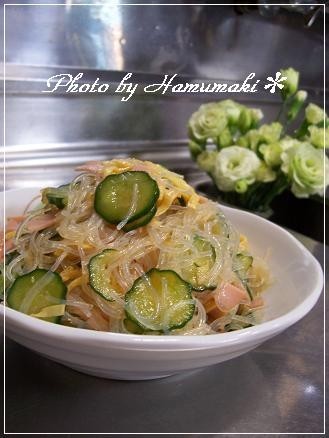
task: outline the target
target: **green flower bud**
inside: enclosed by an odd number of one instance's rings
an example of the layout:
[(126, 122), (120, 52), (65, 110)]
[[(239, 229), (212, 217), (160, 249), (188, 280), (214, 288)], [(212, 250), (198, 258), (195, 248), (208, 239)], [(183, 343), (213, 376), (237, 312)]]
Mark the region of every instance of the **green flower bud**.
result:
[(259, 109), (252, 108), (250, 111), (251, 111), (253, 122), (252, 127), (256, 127), (257, 126), (259, 121), (264, 117), (263, 112)]
[(282, 75), (282, 76), (287, 78), (283, 83), (284, 87), (281, 90), (281, 94), (284, 100), (285, 100), (293, 95), (297, 92), (299, 80), (299, 72), (290, 67), (291, 68), (285, 69), (281, 69), (280, 71)]
[(227, 125), (227, 119), (225, 111), (216, 103), (209, 103), (200, 106), (199, 110), (193, 113), (188, 123), (189, 134), (190, 138), (199, 142), (205, 142), (210, 139), (216, 142), (219, 135), (222, 131)]
[(293, 98), (293, 99), (290, 105), (287, 115), (288, 121), (291, 122), (296, 118), (304, 103), (307, 97), (307, 92), (302, 90), (301, 90), (296, 93), (296, 94)]
[(205, 146), (198, 143), (192, 140), (190, 140), (188, 145), (189, 147), (190, 152), (193, 159), (196, 159), (199, 154), (204, 150)]
[(236, 192), (241, 194), (246, 192), (248, 188), (248, 182), (245, 180), (244, 179), (237, 181), (235, 184), (235, 190)]
[(243, 133), (247, 132), (250, 128), (253, 122), (253, 119), (251, 110), (249, 108), (245, 108), (241, 111), (238, 123), (238, 126), (241, 132)]
[(250, 146), (250, 142), (248, 137), (245, 135), (246, 136), (241, 136), (241, 137), (236, 140), (238, 141), (236, 141), (238, 145), (242, 147), (247, 148)]
[(221, 148), (226, 147), (232, 145), (233, 141), (233, 139), (230, 131), (229, 128), (225, 128), (219, 135), (218, 140), (218, 146)]
[(257, 109), (251, 109), (246, 107), (242, 109), (238, 123), (238, 126), (241, 132), (244, 133), (248, 131), (249, 129), (256, 128), (258, 125), (259, 119), (260, 121), (263, 116), (263, 114), (261, 110)]
[(252, 150), (256, 152), (258, 144), (261, 142), (261, 136), (258, 129), (251, 129), (244, 135), (237, 139), (237, 144), (240, 146), (252, 149)]
[(218, 104), (221, 108), (225, 110), (228, 119), (228, 123), (231, 125), (237, 124), (240, 116), (241, 110), (244, 108), (243, 105), (237, 103), (232, 100), (228, 99), (221, 101)]
[(265, 124), (260, 127), (259, 130), (260, 133), (263, 141), (269, 144), (269, 143), (273, 143), (279, 141), (282, 131), (283, 127), (282, 126), (279, 122), (274, 122), (272, 123), (267, 125)]
[(281, 157), (282, 149), (279, 142), (275, 143), (268, 144), (261, 144), (259, 147), (259, 151), (263, 156), (263, 158), (265, 162), (269, 167), (274, 168), (280, 166), (281, 162)]
[(308, 128), (309, 134), (310, 134), (308, 139), (312, 145), (318, 148), (321, 148), (328, 147), (328, 146), (327, 142), (325, 145), (325, 141), (328, 142), (329, 134), (329, 128), (323, 129), (325, 128), (321, 128), (314, 126), (309, 126)]
[(276, 178), (276, 172), (274, 171), (270, 168), (263, 162), (262, 161), (257, 171), (256, 176), (257, 181), (263, 182), (265, 183), (274, 181)]
[(315, 125), (319, 123), (324, 122), (323, 121), (325, 117), (325, 113), (323, 109), (316, 105), (312, 103), (311, 103), (306, 107), (305, 112), (305, 117), (309, 125), (310, 124)]
[(248, 131), (245, 135), (240, 137), (237, 141), (238, 144), (244, 147), (248, 147), (254, 151), (257, 151), (258, 146), (262, 143), (266, 143), (268, 144), (278, 142), (280, 138), (281, 134), (283, 128), (281, 124), (277, 122), (273, 122), (272, 124), (264, 124), (259, 128)]
[(320, 149), (316, 149), (311, 145), (307, 143), (300, 143), (299, 147), (293, 147), (282, 153), (282, 162), (281, 169), (288, 177), (291, 183), (291, 189), (295, 196), (301, 198), (305, 198), (315, 194), (323, 195), (325, 187), (324, 178), (324, 164), (323, 160), (325, 160), (325, 168), (326, 178), (328, 181), (329, 171), (329, 160)]
[(234, 191), (236, 188), (236, 183), (241, 180), (243, 180), (249, 185), (253, 183), (256, 179), (256, 174), (260, 164), (260, 160), (254, 152), (248, 149), (238, 146), (231, 146), (223, 149), (217, 154), (215, 168), (213, 172), (213, 176), (217, 186), (221, 190), (225, 192), (230, 191)]
[(216, 159), (218, 154), (218, 152), (214, 151), (203, 151), (197, 158), (197, 162), (201, 169), (210, 174), (213, 174), (215, 170)]

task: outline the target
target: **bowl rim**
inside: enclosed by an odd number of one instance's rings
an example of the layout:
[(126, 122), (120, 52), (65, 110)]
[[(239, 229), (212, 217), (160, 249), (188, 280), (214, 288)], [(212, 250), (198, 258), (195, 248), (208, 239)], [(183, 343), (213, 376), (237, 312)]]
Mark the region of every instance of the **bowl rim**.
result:
[[(316, 275), (316, 281), (310, 294), (300, 304), (281, 316), (259, 324), (255, 326), (231, 332), (208, 335), (176, 335), (172, 336), (142, 335), (96, 331), (54, 324), (35, 318), (4, 306), (0, 304), (0, 315), (6, 331), (6, 325), (13, 324), (17, 326), (26, 333), (40, 334), (49, 339), (64, 339), (76, 342), (93, 342), (97, 341), (110, 344), (117, 348), (128, 349), (143, 349), (162, 350), (166, 348), (179, 350), (184, 349), (201, 349), (216, 348), (220, 346), (243, 344), (248, 340), (252, 339), (254, 344), (284, 330), (302, 318), (311, 310), (318, 300), (323, 289), (324, 275), (320, 264), (310, 251), (290, 233), (278, 225), (250, 212), (220, 205), (223, 210), (228, 212), (232, 211), (243, 216), (248, 216), (274, 229), (274, 231), (282, 234), (296, 246), (309, 260)], [(22, 191), (22, 188), (5, 192), (10, 193)], [(32, 186), (23, 190), (34, 190)]]

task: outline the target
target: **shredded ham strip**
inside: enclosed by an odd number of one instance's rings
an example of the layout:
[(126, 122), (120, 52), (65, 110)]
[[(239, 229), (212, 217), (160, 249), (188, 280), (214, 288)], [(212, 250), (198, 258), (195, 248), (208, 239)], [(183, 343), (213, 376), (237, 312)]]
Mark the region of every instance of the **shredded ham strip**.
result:
[[(28, 232), (32, 232), (39, 231), (52, 226), (56, 224), (58, 218), (57, 214), (53, 213), (46, 213), (41, 216), (33, 218), (31, 221), (29, 221), (26, 228)], [(24, 216), (15, 216), (8, 219), (6, 226), (6, 232), (16, 231), (19, 226), (25, 218)]]
[[(24, 216), (15, 216), (8, 218), (7, 223), (5, 228), (6, 230), (5, 243), (3, 237), (3, 230), (0, 230), (1, 234), (0, 239), (0, 261), (2, 262), (4, 258), (3, 253), (5, 248), (5, 254), (15, 248), (14, 241), (12, 233), (16, 231), (25, 218)], [(32, 232), (39, 231), (52, 226), (55, 225), (58, 219), (58, 215), (54, 213), (48, 213), (39, 217), (35, 217), (28, 223), (26, 228), (28, 232)], [(6, 236), (10, 233), (10, 237)]]
[(12, 249), (14, 248), (13, 239), (6, 240), (5, 243), (3, 237), (3, 232), (1, 232), (0, 241), (0, 262), (3, 262), (4, 258), (4, 252), (6, 253)]
[[(204, 300), (203, 304), (206, 310), (209, 319), (212, 321), (226, 314), (230, 311), (236, 306), (240, 304), (247, 304), (252, 308), (249, 296), (246, 290), (238, 287), (230, 283), (226, 282), (223, 283), (213, 292)], [(256, 300), (253, 301), (255, 307), (259, 307), (259, 302)]]
[(15, 231), (16, 231), (19, 226), (23, 221), (26, 218), (23, 216), (14, 216), (8, 218), (6, 226), (6, 232)]
[(53, 213), (48, 213), (39, 217), (33, 218), (27, 225), (27, 229), (30, 233), (31, 232), (39, 231), (52, 226), (56, 224), (58, 218), (57, 214)]
[(232, 284), (226, 282), (218, 287), (215, 292), (215, 297), (216, 303), (219, 309), (226, 313), (233, 309), (236, 305), (241, 304), (245, 304), (250, 302), (250, 299), (246, 290), (238, 287)]
[(103, 170), (103, 166), (102, 162), (98, 161), (91, 161), (77, 167), (76, 166), (76, 170), (87, 171), (87, 172), (96, 173), (100, 172)]

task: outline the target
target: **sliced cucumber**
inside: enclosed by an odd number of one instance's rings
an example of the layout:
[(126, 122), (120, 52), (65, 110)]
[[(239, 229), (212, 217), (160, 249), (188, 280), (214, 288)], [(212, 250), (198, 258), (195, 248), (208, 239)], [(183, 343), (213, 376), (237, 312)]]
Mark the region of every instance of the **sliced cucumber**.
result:
[(114, 301), (113, 295), (117, 293), (114, 288), (111, 282), (111, 276), (108, 269), (111, 264), (117, 260), (120, 254), (117, 250), (113, 249), (107, 249), (94, 256), (90, 259), (88, 267), (89, 269), (89, 282), (91, 287), (100, 295), (104, 298), (109, 301)]
[(127, 220), (127, 224), (146, 215), (155, 205), (159, 197), (159, 189), (156, 181), (151, 178), (148, 173), (141, 171), (128, 171), (120, 174), (115, 174), (107, 176), (96, 188), (95, 194), (94, 207), (97, 213), (108, 222), (112, 224), (118, 224), (123, 221)]
[(68, 199), (68, 193), (70, 185), (71, 184), (65, 184), (55, 188), (50, 187), (43, 190), (42, 193), (42, 197), (43, 201), (47, 200), (48, 203), (51, 204), (55, 205), (58, 209), (63, 209), (67, 205)]
[(126, 232), (128, 232), (132, 230), (146, 225), (151, 221), (155, 214), (157, 210), (156, 206), (154, 205), (148, 213), (140, 218), (126, 224), (122, 229)]
[(251, 255), (244, 253), (237, 253), (234, 259), (233, 264), (233, 271), (234, 271), (238, 274), (240, 278), (242, 278), (246, 277), (247, 273), (247, 272), (252, 265), (253, 261), (253, 257)]
[(253, 262), (253, 258), (251, 255), (244, 253), (237, 253), (233, 261), (233, 270), (237, 275), (246, 289), (248, 293), (251, 300), (253, 300), (254, 296), (254, 295), (250, 287), (248, 282), (247, 273), (250, 268), (251, 267)]
[[(207, 280), (208, 280), (208, 275), (214, 264), (216, 259), (216, 253), (213, 246), (205, 239), (197, 235), (193, 239), (193, 245), (196, 249), (199, 255), (198, 255), (193, 259), (193, 263), (189, 267), (182, 270), (182, 278), (191, 284), (194, 290), (201, 291), (215, 289), (216, 285), (209, 284)], [(193, 257), (192, 252), (190, 257)]]
[[(36, 314), (46, 307), (57, 304), (61, 304), (66, 295), (67, 288), (58, 273), (39, 268), (27, 274), (17, 277), (7, 293), (7, 302), (8, 306), (16, 310), (21, 311), (21, 307), (24, 299), (31, 289), (37, 286), (37, 282), (40, 282), (40, 286), (28, 309), (23, 313), (30, 314)], [(60, 317), (56, 316), (55, 317), (41, 318), (44, 320), (57, 323)], [(42, 281), (47, 274), (48, 278), (44, 284)]]
[(144, 333), (144, 329), (142, 328), (136, 323), (128, 318), (125, 318), (124, 321), (124, 325), (127, 331), (134, 334), (142, 334)]
[(195, 307), (191, 292), (191, 285), (182, 279), (176, 272), (169, 270), (159, 270), (154, 268), (135, 281), (131, 289), (126, 293), (125, 298), (126, 304), (125, 308), (128, 318), (135, 322), (137, 325), (146, 330), (166, 332), (167, 331), (183, 327), (193, 316)]

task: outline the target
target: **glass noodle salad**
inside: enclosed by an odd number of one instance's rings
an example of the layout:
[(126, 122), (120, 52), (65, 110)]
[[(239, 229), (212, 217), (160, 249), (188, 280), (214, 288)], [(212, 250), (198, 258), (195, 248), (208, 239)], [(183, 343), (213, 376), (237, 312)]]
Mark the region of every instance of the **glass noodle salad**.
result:
[(41, 202), (34, 208), (29, 205), (22, 216), (8, 218), (5, 231), (5, 259), (2, 264), (6, 288), (3, 300), (8, 307), (43, 320), (74, 327), (111, 332), (153, 335), (202, 335), (226, 332), (245, 328), (257, 323), (259, 311), (263, 306), (262, 291), (269, 285), (270, 275), (264, 259), (250, 254), (247, 237), (239, 234), (225, 217), (219, 205), (197, 194), (182, 177), (157, 164), (135, 159), (116, 159), (109, 161), (88, 163), (77, 169), (83, 172), (70, 183), (56, 188), (41, 189)]

